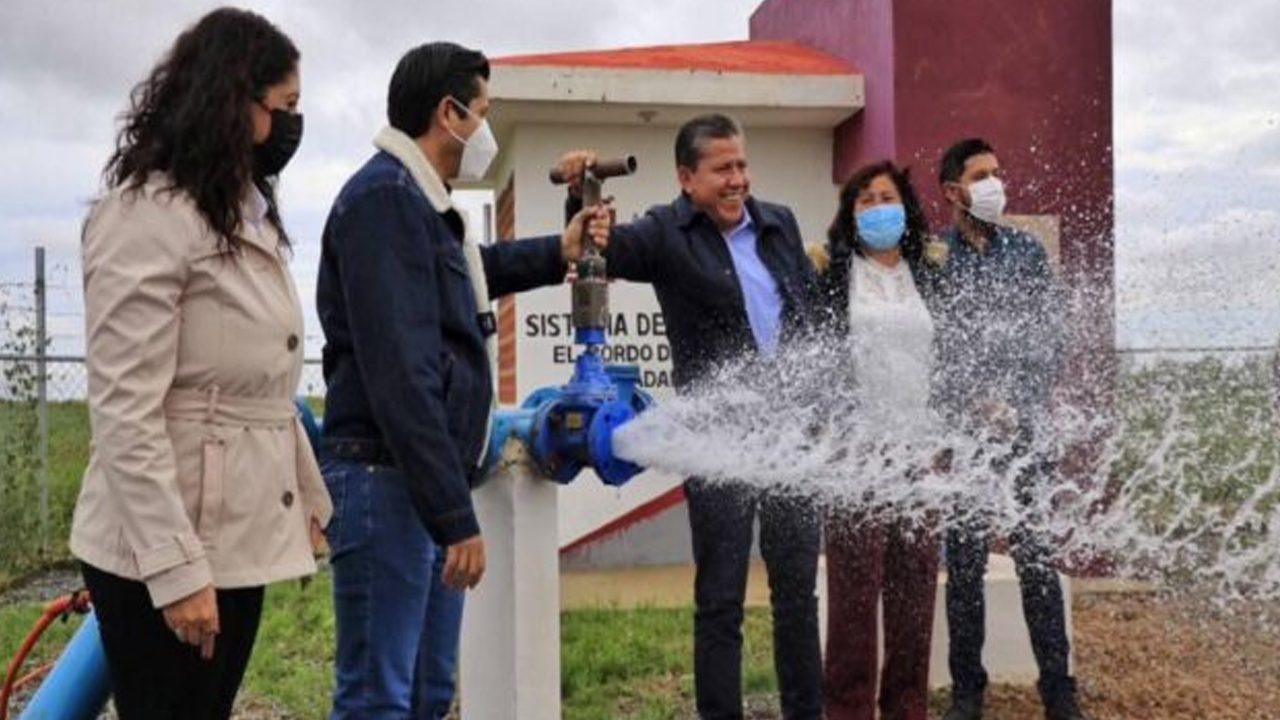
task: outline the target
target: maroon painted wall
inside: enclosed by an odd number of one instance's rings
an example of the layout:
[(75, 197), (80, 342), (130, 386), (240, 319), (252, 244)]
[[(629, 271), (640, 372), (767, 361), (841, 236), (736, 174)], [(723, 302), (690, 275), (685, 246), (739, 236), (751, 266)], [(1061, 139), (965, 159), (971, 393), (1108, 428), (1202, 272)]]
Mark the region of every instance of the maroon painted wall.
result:
[(834, 173), (839, 180), (847, 177), (856, 166), (855, 159), (865, 157), (888, 157), (896, 154), (895, 131), (895, 114), (893, 13), (889, 2), (863, 2), (820, 0), (813, 2), (791, 0), (784, 2), (765, 2), (755, 12), (751, 20), (751, 39), (773, 38), (798, 40), (851, 62), (864, 76), (865, 109), (837, 128), (835, 135)]
[(750, 19), (751, 38), (795, 38), (846, 60), (864, 73), (867, 108), (836, 129), (835, 181), (841, 181), (860, 164), (888, 156), (913, 166), (918, 188), (931, 209), (931, 219), (941, 224), (948, 216), (936, 184), (937, 158), (953, 140), (972, 135), (984, 136), (996, 147), (1007, 176), (1011, 214), (1060, 214), (1063, 223), (1064, 259), (1069, 270), (1090, 269), (1110, 286), (1113, 182), (1111, 96), (1111, 0), (831, 0), (765, 0)]
[(1111, 0), (765, 0), (750, 18), (751, 38), (797, 39), (848, 61), (865, 75), (866, 109), (835, 130), (835, 182), (842, 182), (855, 167), (887, 156), (912, 167), (916, 185), (937, 227), (949, 220), (936, 181), (939, 155), (955, 140), (974, 135), (985, 137), (997, 150), (1008, 186), (1010, 214), (1058, 215), (1065, 280), (1074, 293), (1067, 311), (1073, 332), (1073, 351), (1064, 388), (1083, 407), (1109, 408), (1114, 387), (1113, 202)]

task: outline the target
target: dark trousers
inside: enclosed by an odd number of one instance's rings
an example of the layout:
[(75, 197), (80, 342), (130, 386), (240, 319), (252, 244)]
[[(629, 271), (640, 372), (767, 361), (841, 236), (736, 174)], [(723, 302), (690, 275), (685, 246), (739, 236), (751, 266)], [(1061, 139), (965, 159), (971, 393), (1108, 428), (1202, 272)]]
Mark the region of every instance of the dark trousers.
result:
[[(933, 532), (904, 522), (880, 523), (836, 511), (828, 516), (826, 527), (826, 558), (828, 614), (824, 693), (827, 720), (875, 720), (877, 703), (877, 679), (879, 675), (879, 704), (881, 720), (925, 720), (927, 716), (930, 648), (938, 567), (938, 540)], [(885, 660), (882, 669), (879, 661), (877, 608), (883, 602)]]
[[(981, 661), (985, 636), (984, 577), (988, 559), (988, 526), (979, 516), (972, 516), (949, 529), (946, 535), (947, 572), (946, 603), (950, 638), (949, 663), (954, 695), (958, 697), (979, 697), (986, 688), (988, 677)], [(1063, 593), (1053, 560), (1053, 541), (1020, 522), (1009, 539), (1021, 590), (1023, 609), (1035, 658), (1040, 671), (1039, 690), (1046, 703), (1075, 692), (1074, 680), (1069, 675), (1069, 642), (1066, 634)], [(1023, 506), (1028, 506), (1056, 473), (1056, 464), (1047, 459), (1025, 464), (1017, 479), (1016, 488)], [(1024, 430), (1020, 442), (1015, 444), (1014, 455), (1019, 458), (1030, 444), (1030, 434)]]
[(261, 587), (217, 591), (220, 632), (215, 642), (213, 659), (201, 659), (198, 647), (181, 642), (164, 621), (161, 611), (153, 607), (145, 585), (82, 564), (82, 571), (99, 624), (117, 714), (120, 720), (227, 720), (231, 715), (233, 705), (254, 645), (262, 609), (263, 591)]
[(821, 662), (815, 589), (820, 532), (819, 512), (813, 500), (759, 489), (736, 483), (709, 483), (694, 479), (685, 483), (695, 564), (695, 687), (698, 711), (703, 720), (735, 720), (743, 718), (741, 674), (744, 606), (754, 519), (759, 513), (761, 551), (768, 574), (773, 618), (774, 658), (784, 720), (819, 720), (822, 716)]

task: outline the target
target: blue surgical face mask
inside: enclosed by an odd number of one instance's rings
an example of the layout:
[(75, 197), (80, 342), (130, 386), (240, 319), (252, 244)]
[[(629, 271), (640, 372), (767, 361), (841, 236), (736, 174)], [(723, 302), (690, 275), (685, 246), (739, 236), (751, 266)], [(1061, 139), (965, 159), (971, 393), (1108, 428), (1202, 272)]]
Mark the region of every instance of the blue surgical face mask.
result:
[(900, 203), (878, 205), (856, 212), (855, 219), (859, 238), (864, 245), (873, 250), (888, 250), (898, 245), (905, 231), (905, 209)]

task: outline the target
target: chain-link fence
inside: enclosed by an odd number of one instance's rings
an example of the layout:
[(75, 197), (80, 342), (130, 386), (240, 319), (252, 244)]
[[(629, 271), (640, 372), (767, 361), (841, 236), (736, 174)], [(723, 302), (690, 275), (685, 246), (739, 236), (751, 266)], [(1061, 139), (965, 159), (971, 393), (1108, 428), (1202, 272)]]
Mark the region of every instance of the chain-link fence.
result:
[(1259, 362), (1264, 363), (1272, 361), (1280, 350), (1277, 346), (1257, 345), (1241, 346), (1199, 347), (1162, 347), (1122, 348), (1117, 350), (1118, 367), (1121, 373), (1129, 372), (1165, 363), (1184, 365), (1214, 359), (1230, 365)]
[[(0, 402), (34, 398), (34, 384), (39, 373), (39, 366), (42, 361), (45, 367), (44, 379), (47, 401), (51, 403), (82, 402), (87, 399), (87, 375), (84, 358), (77, 356), (48, 356), (0, 354)], [(309, 359), (304, 361), (302, 376), (296, 394), (309, 398), (323, 398), (325, 387), (320, 359)]]
[(44, 364), (44, 379), (47, 402), (83, 401), (87, 395), (87, 389), (84, 362), (82, 357), (19, 355), (0, 354), (0, 401), (18, 401), (31, 398), (34, 388), (32, 384), (38, 381), (40, 364)]

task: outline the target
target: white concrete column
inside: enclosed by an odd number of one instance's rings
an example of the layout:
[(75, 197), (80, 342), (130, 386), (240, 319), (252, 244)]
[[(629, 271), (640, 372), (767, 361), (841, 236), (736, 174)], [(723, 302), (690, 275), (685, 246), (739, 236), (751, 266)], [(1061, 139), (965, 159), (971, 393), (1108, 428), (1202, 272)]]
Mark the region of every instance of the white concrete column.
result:
[(462, 629), (460, 657), (460, 701), (463, 720), (552, 720), (560, 718), (560, 616), (557, 502), (557, 485), (538, 476), (521, 443), (514, 438), (507, 441), (498, 469), (473, 496), (486, 550), (486, 571), (478, 587), (467, 596)]

